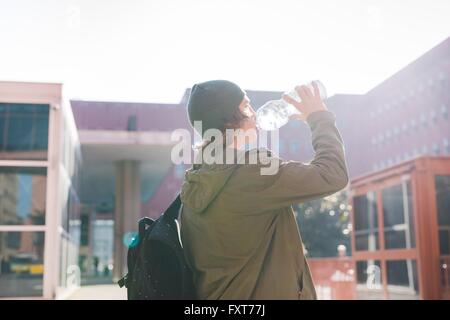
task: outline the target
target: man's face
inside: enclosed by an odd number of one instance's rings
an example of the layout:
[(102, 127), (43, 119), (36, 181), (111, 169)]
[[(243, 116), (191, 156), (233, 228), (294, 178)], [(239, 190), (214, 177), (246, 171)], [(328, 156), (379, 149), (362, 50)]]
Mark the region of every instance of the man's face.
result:
[(241, 123), (240, 128), (246, 132), (246, 136), (249, 138), (248, 142), (252, 142), (256, 140), (257, 138), (256, 114), (256, 113), (250, 104), (250, 99), (245, 95), (239, 107), (240, 112), (246, 117)]
[(245, 130), (252, 129), (256, 129), (256, 113), (250, 104), (250, 99), (245, 95), (239, 107), (240, 112), (245, 116), (246, 116), (246, 119), (242, 122), (241, 127), (241, 129)]

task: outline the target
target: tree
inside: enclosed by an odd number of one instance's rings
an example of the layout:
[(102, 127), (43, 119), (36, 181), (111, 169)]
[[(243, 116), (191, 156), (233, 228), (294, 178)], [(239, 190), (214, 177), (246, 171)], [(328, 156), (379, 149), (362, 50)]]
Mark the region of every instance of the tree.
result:
[(338, 255), (338, 246), (343, 245), (346, 247), (347, 255), (350, 255), (351, 246), (350, 237), (352, 227), (350, 223), (350, 213), (351, 207), (348, 203), (347, 191), (345, 190), (324, 198), (310, 201), (294, 206), (294, 209), (298, 225), (300, 229), (306, 252), (309, 257), (334, 257)]

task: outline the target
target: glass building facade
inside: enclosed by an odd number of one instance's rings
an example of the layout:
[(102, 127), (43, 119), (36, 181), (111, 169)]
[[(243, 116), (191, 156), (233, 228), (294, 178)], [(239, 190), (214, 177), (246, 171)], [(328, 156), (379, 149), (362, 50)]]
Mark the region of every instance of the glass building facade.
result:
[(77, 193), (77, 169), (80, 164), (80, 150), (74, 121), (69, 105), (65, 104), (62, 98), (62, 86), (58, 84), (49, 84), (6, 82), (0, 82), (0, 299), (17, 297), (50, 299), (61, 297), (79, 284), (79, 274), (77, 266), (80, 226), (79, 203)]
[(351, 183), (352, 221), (354, 230), (352, 239), (353, 255), (358, 293), (360, 298), (377, 299), (450, 299), (450, 274), (448, 266), (450, 262), (450, 157), (428, 156), (420, 156), (413, 159), (372, 174), (354, 179)]
[[(388, 255), (376, 255), (394, 250), (415, 249), (415, 237), (414, 220), (411, 193), (411, 183), (410, 179), (386, 184), (377, 189), (353, 197), (353, 206), (355, 230), (355, 258), (360, 253), (367, 253), (368, 258), (361, 260), (357, 260), (356, 265), (357, 282), (361, 291), (368, 297), (382, 297), (383, 289), (382, 277), (384, 274), (384, 290), (394, 298), (398, 293), (415, 298), (419, 297), (416, 259), (388, 259)], [(383, 237), (380, 237), (381, 227), (382, 224)], [(380, 243), (383, 238), (383, 247)]]

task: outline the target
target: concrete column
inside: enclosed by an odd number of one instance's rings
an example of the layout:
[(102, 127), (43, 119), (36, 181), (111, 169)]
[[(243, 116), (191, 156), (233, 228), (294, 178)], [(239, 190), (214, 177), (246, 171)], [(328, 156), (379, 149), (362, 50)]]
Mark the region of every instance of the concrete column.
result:
[(127, 270), (126, 263), (127, 249), (123, 242), (124, 235), (128, 232), (138, 231), (137, 223), (140, 217), (140, 165), (139, 161), (127, 160), (116, 162), (115, 197), (115, 213), (114, 236), (114, 250), (113, 257), (114, 261), (113, 278), (116, 281), (122, 277)]

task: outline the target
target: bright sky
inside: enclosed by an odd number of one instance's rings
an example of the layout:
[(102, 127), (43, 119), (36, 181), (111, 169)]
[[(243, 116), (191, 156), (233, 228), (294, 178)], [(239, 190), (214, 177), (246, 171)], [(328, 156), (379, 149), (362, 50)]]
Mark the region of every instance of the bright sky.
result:
[(235, 81), (245, 89), (262, 90), (287, 90), (299, 83), (320, 78), (330, 93), (364, 93), (445, 39), (450, 35), (450, 0), (252, 0), (38, 0), (0, 0), (0, 80), (64, 82), (69, 98), (105, 100), (111, 101), (178, 102), (185, 89), (196, 82), (219, 78)]

